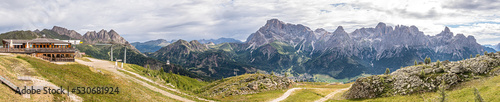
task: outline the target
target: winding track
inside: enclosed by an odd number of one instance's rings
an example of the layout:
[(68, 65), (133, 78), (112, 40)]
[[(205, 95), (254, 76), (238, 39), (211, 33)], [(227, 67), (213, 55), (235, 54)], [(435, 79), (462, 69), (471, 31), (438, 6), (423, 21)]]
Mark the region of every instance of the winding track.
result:
[(275, 99), (269, 102), (276, 102), (283, 101), (284, 100), (292, 94), (295, 90), (304, 89), (328, 89), (326, 88), (294, 88), (287, 90), (283, 95), (278, 98)]
[[(103, 69), (116, 74), (123, 77), (127, 79), (129, 79), (139, 84), (152, 90), (160, 93), (168, 97), (170, 97), (179, 101), (188, 102), (194, 102), (193, 100), (187, 99), (183, 97), (170, 93), (158, 88), (151, 85), (146, 82), (142, 81), (131, 76), (125, 74), (117, 70), (120, 70), (115, 67), (114, 63), (107, 61), (91, 58), (86, 58), (92, 61), (90, 62), (88, 62), (77, 59), (75, 59), (75, 62), (79, 63), (84, 65), (91, 66), (101, 69)], [(140, 78), (149, 82), (151, 82), (161, 87), (186, 95), (188, 95), (184, 93), (181, 93), (180, 91), (170, 88), (154, 82), (149, 79), (148, 79), (137, 74), (129, 71), (123, 70), (124, 71), (132, 74), (139, 77)], [(212, 100), (208, 100), (197, 97), (194, 98), (198, 98), (200, 100), (206, 101), (210, 101)]]
[(315, 101), (316, 102), (323, 102), (327, 100), (332, 98), (332, 97), (336, 95), (334, 94), (336, 94), (349, 89), (352, 85), (347, 88), (339, 89), (340, 90), (335, 90), (335, 91), (320, 99)]
[[(287, 90), (283, 95), (278, 98), (275, 99), (269, 102), (279, 102), (284, 100), (290, 96), (295, 90), (302, 89), (329, 89), (327, 88), (294, 88)], [(320, 99), (315, 101), (316, 102), (323, 102), (331, 98), (336, 94), (345, 90), (349, 89), (351, 87), (347, 87), (349, 88), (345, 88), (336, 90), (335, 91)]]

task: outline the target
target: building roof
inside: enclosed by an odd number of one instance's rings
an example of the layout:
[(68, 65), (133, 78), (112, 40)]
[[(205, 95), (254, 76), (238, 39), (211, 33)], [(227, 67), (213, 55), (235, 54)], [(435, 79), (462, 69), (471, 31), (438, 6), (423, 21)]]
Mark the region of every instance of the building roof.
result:
[(12, 43), (28, 43), (26, 42), (31, 43), (47, 43), (62, 44), (71, 44), (68, 42), (66, 42), (59, 40), (47, 38), (38, 38), (30, 40), (22, 39), (3, 39), (4, 42), (10, 43), (12, 40)]

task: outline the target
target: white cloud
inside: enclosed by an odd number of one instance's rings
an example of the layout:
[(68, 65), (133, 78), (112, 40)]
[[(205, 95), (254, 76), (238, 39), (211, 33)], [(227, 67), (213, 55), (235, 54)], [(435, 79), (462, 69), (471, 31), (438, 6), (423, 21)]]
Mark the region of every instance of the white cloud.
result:
[(161, 38), (166, 39), (183, 39), (190, 40), (194, 39), (228, 37), (244, 40), (252, 33), (259, 29), (269, 19), (276, 18), (289, 23), (302, 24), (312, 29), (323, 28), (329, 31), (334, 31), (337, 26), (343, 26), (349, 32), (362, 27), (374, 27), (379, 22), (384, 22), (390, 25), (415, 25), (426, 34), (434, 35), (442, 31), (445, 26), (450, 26), (453, 32), (476, 36), (481, 44), (499, 43), (498, 23), (476, 23), (480, 22), (500, 22), (499, 3), (490, 0), (482, 1), (466, 2), (469, 0), (390, 0), (349, 0), (341, 1), (319, 0), (312, 1), (296, 0), (154, 0), (148, 1), (136, 0), (10, 0), (0, 2), (0, 32), (26, 29), (30, 30), (46, 28), (50, 28), (55, 25), (65, 27), (83, 33), (89, 30), (113, 29), (130, 41), (143, 41)]

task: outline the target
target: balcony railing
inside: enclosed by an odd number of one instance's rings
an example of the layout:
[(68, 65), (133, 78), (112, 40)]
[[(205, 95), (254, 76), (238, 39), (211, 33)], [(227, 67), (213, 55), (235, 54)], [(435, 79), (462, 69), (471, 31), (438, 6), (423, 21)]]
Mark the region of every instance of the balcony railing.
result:
[(75, 48), (0, 48), (0, 53), (72, 53), (76, 51)]

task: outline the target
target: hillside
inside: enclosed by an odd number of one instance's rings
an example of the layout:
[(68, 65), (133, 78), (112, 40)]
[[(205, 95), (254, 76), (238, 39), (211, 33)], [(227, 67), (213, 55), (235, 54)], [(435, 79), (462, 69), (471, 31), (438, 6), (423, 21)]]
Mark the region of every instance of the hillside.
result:
[(241, 75), (248, 72), (255, 72), (256, 70), (255, 68), (240, 62), (233, 60), (235, 54), (232, 52), (227, 52), (223, 50), (217, 49), (209, 49), (209, 47), (196, 41), (196, 40), (188, 42), (183, 40), (179, 40), (169, 45), (164, 47), (158, 51), (154, 53), (150, 53), (147, 55), (156, 59), (167, 62), (167, 60), (172, 63), (180, 65), (190, 71), (202, 76), (206, 76), (206, 77), (219, 79), (223, 77), (228, 77), (237, 75)]
[(292, 86), (294, 82), (287, 78), (272, 75), (262, 74), (245, 74), (243, 75), (237, 76), (223, 79), (216, 81), (213, 82), (203, 87), (196, 92), (200, 93), (202, 96), (211, 97), (218, 97), (218, 98), (235, 95), (241, 95), (252, 94), (269, 91), (285, 89), (292, 87)]
[(343, 95), (348, 99), (368, 98), (385, 97), (399, 95), (406, 95), (424, 92), (434, 92), (441, 88), (448, 89), (453, 88), (462, 83), (475, 79), (492, 76), (500, 75), (500, 52), (495, 53), (491, 53), (481, 56), (478, 55), (474, 58), (466, 59), (461, 61), (451, 62), (447, 61), (411, 66), (396, 70), (388, 75), (378, 75), (367, 77), (357, 79), (350, 90)]
[[(119, 87), (119, 93), (111, 94), (75, 94), (79, 97), (80, 101), (172, 101), (173, 99), (150, 90), (133, 81), (127, 81), (129, 79), (105, 70), (92, 68), (78, 63), (70, 63), (62, 65), (53, 64), (43, 60), (23, 55), (17, 55), (18, 57), (7, 55), (2, 55), (0, 58), (0, 68), (2, 72), (1, 75), (7, 77), (11, 81), (18, 86), (25, 85), (21, 83), (28, 85), (34, 85), (38, 86), (45, 85), (43, 81), (25, 82), (17, 80), (17, 76), (31, 76), (31, 80), (44, 80), (57, 86), (70, 87)], [(66, 95), (31, 95), (31, 98), (24, 98), (20, 95), (16, 94), (4, 85), (0, 86), (3, 95), (0, 96), (2, 100), (21, 101), (40, 101), (44, 100), (49, 101), (67, 101), (74, 100)]]
[[(500, 76), (494, 76), (490, 77), (482, 77), (479, 79), (474, 79), (470, 81), (459, 84), (455, 87), (444, 92), (447, 96), (446, 101), (451, 102), (474, 102), (476, 97), (475, 93), (475, 89), (478, 89), (478, 92), (485, 102), (495, 102), (500, 101), (500, 98), (496, 96), (500, 90), (500, 86), (498, 85), (500, 82)], [(436, 92), (427, 92), (423, 93), (407, 95), (398, 95), (390, 97), (384, 97), (365, 99), (345, 99), (340, 97), (342, 93), (334, 97), (337, 97), (326, 102), (350, 102), (354, 101), (359, 102), (375, 102), (398, 101), (406, 101), (411, 100), (416, 102), (420, 102), (427, 101), (434, 102), (439, 101), (440, 93)]]
[[(43, 29), (42, 31), (13, 31), (0, 34), (0, 40), (5, 39), (33, 39), (38, 37), (42, 37), (44, 34), (47, 38), (60, 39), (75, 39), (80, 38), (95, 39), (94, 43), (100, 42), (105, 43), (117, 43), (113, 45), (114, 53), (113, 51), (114, 58), (123, 59), (124, 50), (124, 46), (127, 46), (127, 63), (137, 64), (143, 66), (149, 65), (151, 69), (170, 68), (173, 72), (192, 77), (201, 78), (199, 79), (209, 80), (209, 78), (203, 78), (186, 70), (180, 66), (170, 66), (165, 65), (165, 63), (149, 57), (141, 53), (136, 49), (122, 38), (114, 31), (106, 32), (104, 30), (100, 33), (93, 34), (93, 36), (109, 36), (102, 39), (108, 39), (108, 40), (103, 40), (100, 38), (87, 38), (89, 37), (93, 37), (89, 35), (85, 36), (79, 36), (79, 34), (73, 30), (69, 30), (65, 28), (55, 26), (51, 30), (47, 29)], [(85, 44), (75, 45), (75, 46), (80, 52), (84, 52), (88, 55), (100, 59), (109, 60), (110, 56), (110, 51), (111, 45), (99, 45), (84, 43)], [(114, 38), (118, 39), (121, 38), (118, 42), (112, 42), (116, 40), (110, 38)], [(73, 36), (77, 38), (75, 38), (68, 36)], [(169, 73), (169, 70), (165, 71)]]
[[(153, 69), (151, 70), (165, 69), (169, 68), (163, 72), (168, 72), (173, 71), (171, 72), (175, 73), (196, 78), (206, 79), (192, 73), (186, 70), (180, 66), (177, 66), (173, 64), (171, 65), (167, 65), (163, 62), (157, 60), (146, 56), (139, 52), (137, 52), (132, 49), (128, 47), (126, 47), (127, 51), (127, 63), (136, 64), (144, 67), (149, 66), (148, 68)], [(111, 46), (109, 45), (97, 45), (83, 44), (79, 44), (81, 45), (76, 45), (76, 48), (81, 52), (85, 52), (86, 54), (98, 59), (109, 60), (111, 49), (110, 51)], [(119, 59), (123, 59), (125, 46), (115, 45), (113, 47), (113, 57)]]

